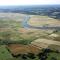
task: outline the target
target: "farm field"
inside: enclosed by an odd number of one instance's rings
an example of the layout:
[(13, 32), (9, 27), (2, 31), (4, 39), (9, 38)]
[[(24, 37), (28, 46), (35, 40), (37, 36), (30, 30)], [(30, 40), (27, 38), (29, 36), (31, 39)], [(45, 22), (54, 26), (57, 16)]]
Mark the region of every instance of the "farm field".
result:
[(60, 20), (59, 20), (52, 18), (51, 18), (47, 16), (40, 16), (36, 15), (38, 16), (34, 16), (27, 22), (32, 26), (39, 27), (39, 26), (43, 27), (41, 26), (51, 26), (49, 27), (56, 26), (54, 27), (59, 26), (60, 26)]
[[(58, 25), (60, 26), (60, 20), (55, 20), (57, 19), (50, 18), (46, 16), (31, 15), (16, 13), (0, 13), (0, 59), (3, 60), (10, 60), (8, 59), (13, 60), (25, 60), (23, 59), (28, 60), (40, 60), (39, 56), (37, 56), (37, 54), (42, 53), (43, 53), (43, 50), (50, 48), (52, 50), (53, 48), (53, 52), (54, 51), (58, 49), (58, 51), (60, 51), (59, 48), (60, 50), (59, 46), (60, 48), (60, 30), (51, 29), (53, 30), (49, 29), (44, 30), (44, 29), (29, 28), (29, 26), (25, 27), (27, 26), (23, 26), (23, 22), (26, 18), (26, 16), (30, 16), (30, 17), (27, 23), (32, 26), (42, 26), (40, 25), (44, 26), (49, 24), (50, 26), (50, 24), (55, 25), (53, 24)], [(47, 59), (49, 60), (50, 58), (54, 57), (56, 56), (53, 56), (55, 54), (57, 54), (55, 51), (53, 54), (52, 53), (50, 53), (48, 54), (52, 55), (52, 57), (50, 56), (49, 55)], [(59, 52), (57, 60), (58, 59), (60, 59), (59, 56), (60, 56), (60, 52)], [(29, 56), (33, 55), (35, 57), (32, 58)], [(45, 22), (46, 21), (48, 22)]]
[(34, 41), (30, 43), (36, 46), (39, 46), (37, 47), (41, 49), (44, 48), (50, 48), (51, 49), (60, 51), (60, 42), (58, 41), (51, 40), (45, 39), (36, 39), (38, 40), (34, 40)]

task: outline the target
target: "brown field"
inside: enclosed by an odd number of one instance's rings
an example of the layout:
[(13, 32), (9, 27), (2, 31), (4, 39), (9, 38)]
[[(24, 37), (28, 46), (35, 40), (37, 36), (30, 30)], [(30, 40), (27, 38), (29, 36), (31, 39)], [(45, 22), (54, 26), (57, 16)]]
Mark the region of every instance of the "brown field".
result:
[(15, 44), (10, 44), (12, 45), (8, 45), (7, 48), (9, 49), (12, 54), (16, 55), (21, 54), (32, 53), (36, 54), (41, 50), (36, 47), (37, 46), (31, 45), (27, 45)]

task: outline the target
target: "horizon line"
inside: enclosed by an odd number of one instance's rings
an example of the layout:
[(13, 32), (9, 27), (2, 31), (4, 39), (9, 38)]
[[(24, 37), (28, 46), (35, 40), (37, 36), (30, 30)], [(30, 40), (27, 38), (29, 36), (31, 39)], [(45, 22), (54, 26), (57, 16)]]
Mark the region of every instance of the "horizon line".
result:
[(40, 5), (38, 6), (43, 5), (60, 5), (60, 4), (33, 4), (35, 5), (32, 4), (30, 5), (0, 5), (1, 6), (37, 6)]

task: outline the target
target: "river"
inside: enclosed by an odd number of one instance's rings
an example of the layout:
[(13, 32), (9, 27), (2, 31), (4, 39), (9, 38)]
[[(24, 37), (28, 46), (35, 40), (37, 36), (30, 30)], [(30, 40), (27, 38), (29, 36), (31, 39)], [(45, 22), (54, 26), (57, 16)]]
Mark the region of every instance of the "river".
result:
[(37, 26), (37, 27), (29, 25), (28, 22), (31, 17), (28, 15), (26, 16), (25, 16), (23, 21), (22, 24), (24, 28), (28, 28), (39, 29), (53, 29), (60, 30), (60, 26), (54, 27), (55, 26), (50, 27), (46, 26)]

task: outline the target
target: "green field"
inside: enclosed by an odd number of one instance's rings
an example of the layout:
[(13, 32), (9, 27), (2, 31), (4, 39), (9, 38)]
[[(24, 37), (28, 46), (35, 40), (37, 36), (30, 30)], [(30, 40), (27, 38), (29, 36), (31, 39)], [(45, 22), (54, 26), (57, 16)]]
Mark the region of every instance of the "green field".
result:
[(47, 59), (48, 60), (55, 60), (53, 59), (58, 60), (60, 60), (60, 53), (53, 53), (55, 52), (47, 54), (49, 55)]
[(2, 45), (0, 45), (0, 60), (13, 60), (13, 58), (11, 54), (6, 48), (6, 46)]

